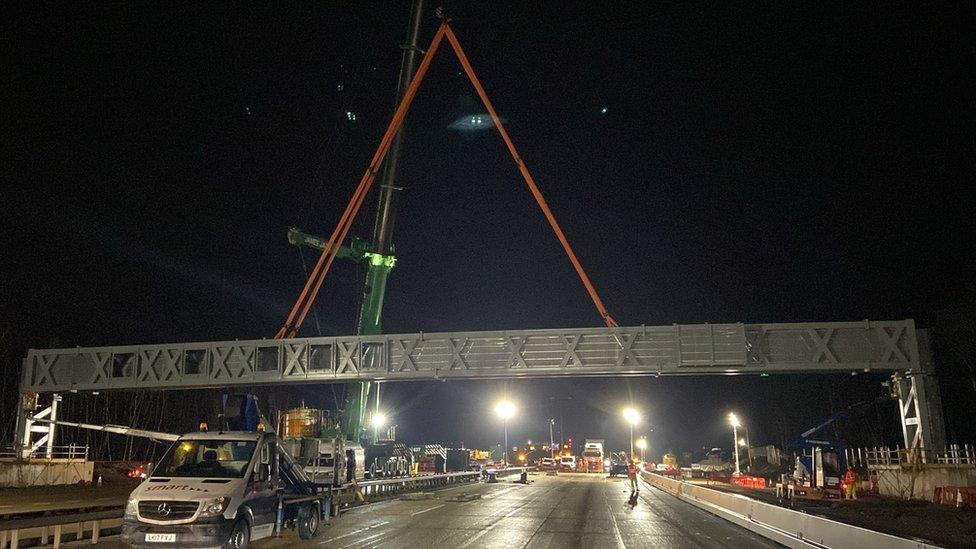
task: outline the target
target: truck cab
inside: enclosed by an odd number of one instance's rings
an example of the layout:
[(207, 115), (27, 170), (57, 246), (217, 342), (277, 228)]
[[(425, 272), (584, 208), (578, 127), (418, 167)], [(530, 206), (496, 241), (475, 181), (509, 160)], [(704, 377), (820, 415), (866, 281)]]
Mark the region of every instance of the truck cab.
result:
[(186, 434), (176, 440), (150, 474), (130, 495), (124, 514), (122, 529), (123, 540), (133, 547), (227, 547), (242, 549), (252, 540), (269, 537), (287, 520), (294, 520), (303, 538), (313, 535), (323, 514), (323, 502), (310, 481), (279, 446), (275, 433), (238, 431), (217, 433), (201, 432)]
[(610, 477), (614, 477), (618, 475), (626, 476), (628, 471), (629, 463), (630, 459), (626, 452), (621, 451), (611, 453), (610, 462)]
[(583, 453), (583, 458), (586, 472), (597, 473), (603, 473), (605, 468), (604, 459), (604, 440), (588, 439), (585, 443)]

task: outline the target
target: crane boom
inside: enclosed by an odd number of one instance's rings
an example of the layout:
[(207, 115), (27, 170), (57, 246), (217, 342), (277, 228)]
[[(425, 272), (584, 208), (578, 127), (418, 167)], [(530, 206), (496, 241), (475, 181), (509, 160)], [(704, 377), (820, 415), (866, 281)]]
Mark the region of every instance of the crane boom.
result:
[(45, 419), (33, 419), (32, 421), (36, 423), (46, 423), (61, 426), (73, 427), (104, 432), (150, 439), (165, 442), (173, 442), (181, 437), (177, 434), (152, 431), (117, 425), (101, 425)]

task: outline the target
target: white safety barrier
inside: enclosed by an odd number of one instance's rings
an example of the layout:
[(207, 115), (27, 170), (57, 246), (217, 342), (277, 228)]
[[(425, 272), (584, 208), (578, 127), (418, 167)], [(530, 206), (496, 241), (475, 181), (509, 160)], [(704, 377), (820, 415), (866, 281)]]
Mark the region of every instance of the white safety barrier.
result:
[(839, 549), (850, 548), (867, 549), (874, 548), (897, 549), (937, 549), (938, 546), (874, 531), (768, 504), (742, 495), (719, 491), (643, 471), (642, 478), (649, 484), (707, 511), (774, 541), (792, 548), (824, 548)]

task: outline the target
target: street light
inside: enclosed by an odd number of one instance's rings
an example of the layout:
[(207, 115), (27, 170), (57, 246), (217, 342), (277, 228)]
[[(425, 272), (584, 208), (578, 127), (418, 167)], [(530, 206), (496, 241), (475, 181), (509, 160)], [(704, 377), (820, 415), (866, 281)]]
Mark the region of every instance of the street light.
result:
[(729, 422), (733, 429), (733, 448), (735, 455), (735, 474), (741, 474), (739, 459), (737, 428), (741, 426), (741, 422), (735, 413), (729, 413)]
[(549, 445), (551, 457), (553, 460), (555, 457), (555, 453), (553, 435), (553, 427), (555, 422), (554, 418), (550, 418), (549, 422), (550, 438), (550, 443)]
[(506, 469), (508, 466), (507, 456), (508, 450), (507, 424), (509, 419), (514, 416), (516, 409), (515, 405), (509, 401), (501, 401), (495, 405), (495, 412), (497, 416), (503, 420), (504, 426), (504, 441), (505, 443), (503, 457), (503, 462)]
[(371, 420), (371, 424), (374, 430), (374, 439), (378, 441), (378, 431), (386, 425), (388, 420), (387, 416), (383, 413), (378, 411), (373, 413)]
[(638, 411), (631, 407), (627, 407), (622, 412), (625, 419), (629, 424), (630, 428), (630, 456), (633, 460), (634, 450), (633, 427), (640, 422), (640, 415)]
[(643, 436), (637, 440), (636, 443), (637, 448), (641, 450), (641, 461), (644, 462), (646, 461), (645, 456), (645, 451), (647, 447), (647, 439)]

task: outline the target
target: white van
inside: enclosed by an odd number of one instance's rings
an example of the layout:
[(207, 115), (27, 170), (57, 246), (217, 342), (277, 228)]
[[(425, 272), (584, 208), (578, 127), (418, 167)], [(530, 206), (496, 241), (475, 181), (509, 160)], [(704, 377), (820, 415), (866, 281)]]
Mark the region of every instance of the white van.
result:
[(158, 547), (163, 546), (187, 548), (217, 547), (246, 548), (250, 540), (269, 537), (286, 525), (294, 522), (302, 539), (308, 539), (315, 535), (320, 519), (328, 516), (331, 492), (319, 492), (286, 452), (279, 448), (275, 434), (263, 432), (229, 432), (215, 433), (203, 431), (184, 435), (175, 441), (149, 476), (131, 493), (125, 509), (122, 527), (122, 540), (134, 547)]

